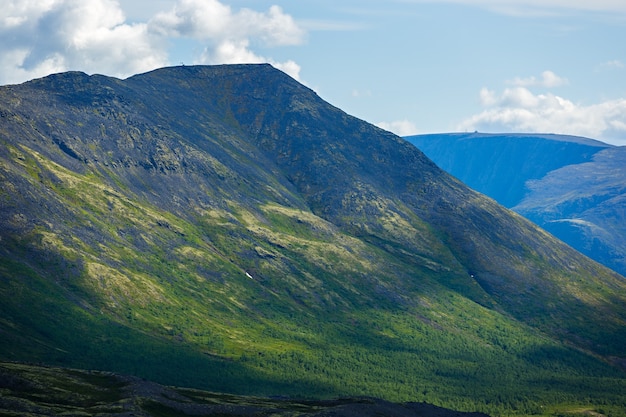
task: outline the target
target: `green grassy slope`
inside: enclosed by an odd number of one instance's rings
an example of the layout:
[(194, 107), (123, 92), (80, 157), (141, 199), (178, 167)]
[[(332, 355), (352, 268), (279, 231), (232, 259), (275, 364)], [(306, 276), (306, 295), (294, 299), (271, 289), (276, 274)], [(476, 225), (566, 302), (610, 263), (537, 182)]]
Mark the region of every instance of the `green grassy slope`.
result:
[(461, 413), (422, 403), (411, 403), (397, 404), (365, 397), (347, 397), (331, 400), (275, 399), (210, 392), (186, 388), (159, 385), (142, 379), (110, 373), (9, 363), (0, 363), (0, 416), (68, 415), (105, 415), (110, 417), (136, 415), (149, 417), (210, 416), (271, 416), (297, 417), (331, 415), (339, 417), (371, 417), (384, 415), (390, 417), (420, 416), (425, 417), (485, 417), (482, 413)]
[(424, 401), (461, 410), (529, 414), (553, 404), (624, 407), (625, 373), (613, 365), (624, 359), (626, 285), (618, 277), (444, 174), (410, 144), (327, 105), (310, 91), (269, 66), (168, 68), (124, 81), (70, 72), (2, 89), (0, 137), (0, 243), (0, 357), (5, 360), (21, 360), (130, 373), (165, 383), (243, 394), (324, 397), (368, 395), (395, 401)]

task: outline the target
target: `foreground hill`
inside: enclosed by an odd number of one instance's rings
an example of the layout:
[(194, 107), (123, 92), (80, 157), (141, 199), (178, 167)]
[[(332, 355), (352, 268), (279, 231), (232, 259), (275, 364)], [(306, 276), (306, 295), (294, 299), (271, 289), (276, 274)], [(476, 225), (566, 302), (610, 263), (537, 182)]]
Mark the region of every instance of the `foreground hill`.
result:
[(330, 400), (292, 399), (273, 399), (241, 396), (159, 385), (142, 379), (109, 373), (28, 365), (12, 363), (0, 363), (0, 388), (3, 394), (0, 400), (0, 415), (93, 415), (113, 417), (142, 416), (149, 417), (172, 416), (234, 416), (315, 417), (333, 416), (338, 417), (371, 417), (383, 415), (387, 417), (487, 417), (480, 413), (465, 413), (453, 411), (423, 403), (396, 404), (370, 398), (343, 398)]
[(516, 413), (540, 412), (545, 405), (559, 403), (600, 405), (615, 410), (625, 406), (626, 377), (620, 365), (626, 357), (626, 283), (620, 276), (585, 257), (524, 219), (448, 176), (410, 143), (342, 112), (284, 74), (266, 65), (167, 68), (121, 80), (78, 73), (58, 74), (19, 85), (0, 88), (0, 206), (0, 310), (0, 358), (124, 372), (165, 383), (243, 394), (312, 396), (369, 395), (396, 401), (424, 401), (461, 410)]
[(525, 216), (586, 255), (626, 276), (626, 223), (623, 210), (626, 197), (626, 148), (613, 146), (589, 139), (564, 135), (456, 133), (412, 136), (407, 139), (421, 149), (442, 168), (473, 188), (495, 199), (502, 204)]

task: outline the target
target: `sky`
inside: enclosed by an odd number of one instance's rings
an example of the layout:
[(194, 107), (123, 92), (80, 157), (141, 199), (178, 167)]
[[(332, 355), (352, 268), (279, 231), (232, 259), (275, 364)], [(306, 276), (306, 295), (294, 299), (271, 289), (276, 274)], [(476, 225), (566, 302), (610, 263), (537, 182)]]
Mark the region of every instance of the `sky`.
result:
[(19, 83), (53, 73), (74, 70), (123, 78), (164, 66), (181, 65), (269, 62), (312, 89), (330, 103), (355, 116), (404, 136), (412, 134), (473, 131), (572, 134), (626, 146), (626, 0), (147, 0), (0, 0), (0, 85)]

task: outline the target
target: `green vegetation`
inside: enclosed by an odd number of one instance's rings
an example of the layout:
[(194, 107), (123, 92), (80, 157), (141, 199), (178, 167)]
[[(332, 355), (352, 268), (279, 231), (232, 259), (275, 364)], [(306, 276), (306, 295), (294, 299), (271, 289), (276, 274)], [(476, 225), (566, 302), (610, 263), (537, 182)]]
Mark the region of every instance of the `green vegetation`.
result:
[[(179, 79), (160, 72), (129, 82), (137, 91), (123, 90), (127, 104), (100, 96), (103, 82), (119, 89), (122, 82), (94, 77), (93, 95), (104, 103), (96, 111), (82, 101), (63, 113), (66, 97), (22, 96), (37, 119), (0, 124), (0, 221), (0, 359), (120, 372), (165, 384), (234, 394), (320, 398), (370, 396), (398, 402), (421, 401), (453, 409), (501, 415), (550, 415), (589, 410), (617, 417), (626, 415), (626, 375), (616, 364), (624, 358), (626, 285), (622, 279), (579, 255), (536, 228), (436, 170), (417, 150), (331, 108), (276, 73), (253, 84), (288, 89), (276, 95), (280, 101), (298, 97), (299, 103), (266, 104), (255, 112), (256, 100), (216, 91), (250, 78), (237, 76), (208, 88), (181, 93)], [(177, 407), (148, 398), (143, 406), (155, 415), (175, 414)], [(153, 85), (161, 85), (174, 104), (152, 98)], [(218, 70), (193, 79), (197, 84), (220, 74)], [(54, 78), (73, 91), (71, 76)], [(100, 407), (107, 401), (97, 399), (80, 407)], [(256, 86), (245, 94), (267, 94)]]
[[(551, 403), (623, 406), (626, 383), (623, 374), (593, 358), (558, 343), (496, 311), (485, 308), (434, 280), (421, 267), (403, 264), (387, 252), (338, 232), (334, 226), (309, 212), (273, 204), (260, 207), (256, 214), (240, 207), (236, 211), (203, 213), (198, 228), (147, 203), (139, 204), (108, 188), (96, 174), (80, 177), (49, 164), (64, 182), (54, 185), (60, 195), (82, 203), (71, 223), (89, 222), (107, 244), (97, 256), (87, 242), (41, 230), (6, 248), (16, 252), (28, 246), (31, 259), (28, 265), (2, 258), (3, 327), (19, 326), (19, 337), (3, 339), (4, 359), (23, 360), (45, 357), (48, 364), (112, 370), (141, 376), (164, 383), (244, 394), (320, 397), (367, 395), (398, 401), (424, 401), (454, 409), (499, 414), (536, 414)], [(400, 270), (412, 280), (403, 283), (396, 272)], [(124, 229), (132, 239), (118, 235)], [(13, 252), (15, 260), (27, 255)], [(73, 300), (67, 290), (82, 298)]]
[(460, 416), (464, 414), (422, 403), (397, 404), (365, 397), (346, 397), (331, 400), (281, 399), (234, 395), (160, 385), (137, 378), (107, 373), (9, 363), (0, 363), (0, 391), (2, 395), (0, 403), (0, 416), (63, 415), (85, 416), (98, 415), (116, 416), (139, 415), (148, 417), (213, 416), (232, 416), (251, 415), (255, 416), (296, 417), (317, 416), (321, 413), (345, 416), (406, 416), (408, 412), (413, 415), (447, 417)]

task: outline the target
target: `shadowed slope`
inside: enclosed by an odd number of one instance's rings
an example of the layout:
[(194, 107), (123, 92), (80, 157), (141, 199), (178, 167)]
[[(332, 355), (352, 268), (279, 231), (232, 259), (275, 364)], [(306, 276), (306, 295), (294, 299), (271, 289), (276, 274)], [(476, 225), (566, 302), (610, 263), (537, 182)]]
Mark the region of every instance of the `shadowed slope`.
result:
[(436, 162), (442, 168), (473, 188), (493, 198), (500, 203), (525, 216), (584, 254), (621, 274), (626, 274), (626, 231), (623, 220), (623, 203), (626, 187), (625, 153), (623, 147), (617, 147), (586, 138), (561, 135), (518, 134), (453, 133), (411, 136), (407, 138)]
[(315, 93), (268, 65), (167, 68), (121, 80), (78, 73), (59, 74), (0, 90), (0, 172), (2, 176), (0, 272), (2, 279), (2, 357), (123, 371), (178, 385), (190, 385), (241, 393), (326, 396), (368, 394), (395, 400), (428, 401), (465, 410), (536, 409), (538, 402), (579, 401), (591, 392), (617, 405), (624, 383), (623, 373), (605, 364), (624, 358), (626, 284), (619, 276), (587, 259), (517, 215), (473, 191), (439, 169), (415, 147), (322, 101)]

